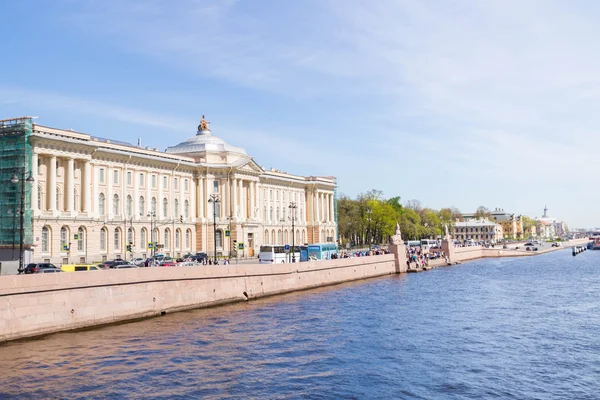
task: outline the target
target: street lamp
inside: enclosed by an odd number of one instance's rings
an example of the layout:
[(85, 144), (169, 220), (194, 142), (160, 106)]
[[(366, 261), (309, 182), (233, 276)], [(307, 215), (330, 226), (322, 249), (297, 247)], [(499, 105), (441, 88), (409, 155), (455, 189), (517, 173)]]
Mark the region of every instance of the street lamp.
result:
[(369, 208), (365, 210), (368, 216), (368, 224), (367, 228), (368, 236), (367, 238), (369, 246), (372, 244), (372, 240), (371, 223), (371, 218), (372, 210)]
[(295, 225), (294, 227), (295, 219), (295, 214), (297, 207), (296, 203), (294, 202), (290, 202), (289, 208), (291, 212), (292, 232), (292, 263), (296, 263), (295, 254)]
[[(35, 181), (30, 172), (23, 172), (20, 178), (16, 173), (12, 176), (10, 180), (13, 184), (17, 184), (21, 181), (20, 206), (19, 210), (20, 216), (20, 232), (19, 255), (19, 272), (23, 272), (24, 268), (24, 229), (25, 200), (25, 182), (31, 185)], [(27, 179), (24, 175), (28, 175)]]
[(211, 194), (209, 199), (208, 201), (209, 203), (213, 203), (213, 226), (214, 230), (213, 234), (214, 248), (214, 265), (218, 264), (217, 263), (217, 250), (216, 235), (217, 229), (216, 214), (217, 204), (220, 202), (218, 194)]
[(156, 212), (152, 211), (147, 214), (148, 215), (146, 216), (151, 218), (151, 241), (153, 242), (152, 251), (152, 256), (154, 259), (156, 252), (157, 237), (155, 236), (156, 232), (155, 233), (156, 227)]

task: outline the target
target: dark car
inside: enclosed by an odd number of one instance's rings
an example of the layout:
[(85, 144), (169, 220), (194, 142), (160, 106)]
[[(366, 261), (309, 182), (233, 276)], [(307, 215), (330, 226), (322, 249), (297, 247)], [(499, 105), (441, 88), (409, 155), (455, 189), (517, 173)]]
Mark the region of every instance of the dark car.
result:
[(115, 259), (115, 260), (103, 262), (103, 264), (105, 267), (106, 268), (114, 268), (117, 266), (121, 265), (125, 265), (130, 264), (128, 261), (120, 259)]
[(560, 247), (560, 243), (556, 242), (555, 242), (550, 246), (555, 247)]
[(195, 254), (190, 256), (189, 258), (194, 261), (201, 262), (208, 259), (208, 255), (206, 253), (202, 252), (199, 252)]
[(43, 269), (55, 269), (60, 271), (60, 269), (50, 263), (30, 263), (22, 270), (24, 271), (19, 271), (20, 273), (29, 274), (38, 273), (38, 270)]
[(538, 251), (538, 247), (532, 246), (528, 246), (527, 248), (526, 246), (526, 251)]

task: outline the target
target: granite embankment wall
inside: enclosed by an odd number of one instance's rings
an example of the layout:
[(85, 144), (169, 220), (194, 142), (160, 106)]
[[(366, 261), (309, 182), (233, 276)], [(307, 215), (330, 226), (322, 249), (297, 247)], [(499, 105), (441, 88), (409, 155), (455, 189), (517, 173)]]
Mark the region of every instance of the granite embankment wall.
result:
[(397, 273), (395, 255), (387, 255), (294, 264), (262, 265), (251, 264), (210, 267), (180, 267), (146, 268), (68, 273), (0, 276), (0, 342), (4, 341), (158, 315), (169, 312), (221, 304), (361, 279)]

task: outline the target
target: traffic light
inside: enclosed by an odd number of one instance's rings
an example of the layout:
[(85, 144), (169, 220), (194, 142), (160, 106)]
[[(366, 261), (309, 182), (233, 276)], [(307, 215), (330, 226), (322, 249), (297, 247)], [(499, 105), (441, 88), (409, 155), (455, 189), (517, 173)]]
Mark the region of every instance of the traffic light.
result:
[(183, 215), (180, 215), (180, 223), (183, 223)]
[(237, 249), (237, 240), (233, 240), (233, 249)]
[(130, 244), (127, 245), (127, 250), (128, 252), (132, 252), (132, 245)]

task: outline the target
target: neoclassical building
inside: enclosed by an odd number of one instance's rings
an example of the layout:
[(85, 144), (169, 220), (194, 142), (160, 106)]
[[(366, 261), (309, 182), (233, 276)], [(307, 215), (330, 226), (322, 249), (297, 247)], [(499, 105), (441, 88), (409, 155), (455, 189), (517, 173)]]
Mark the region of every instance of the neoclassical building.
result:
[[(89, 262), (117, 258), (148, 257), (154, 251), (174, 257), (200, 251), (213, 255), (215, 246), (218, 255), (256, 256), (262, 244), (292, 244), (292, 234), (296, 244), (337, 241), (336, 208), (336, 181), (334, 177), (298, 176), (272, 169), (266, 170), (241, 148), (233, 146), (213, 134), (203, 116), (196, 135), (163, 151), (67, 130), (37, 125), (27, 118), (14, 120), (25, 127), (24, 169), (29, 169), (34, 182), (26, 193), (28, 229), (24, 236), (26, 248), (33, 248), (33, 260), (57, 263)], [(243, 245), (243, 250), (232, 249), (234, 241)], [(216, 212), (216, 236), (213, 230)]]

